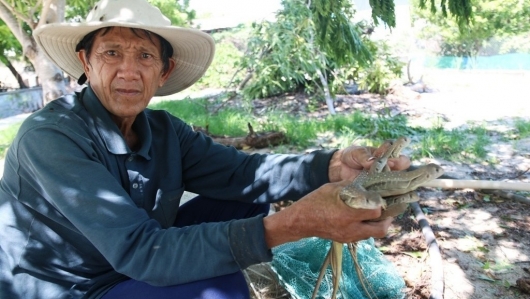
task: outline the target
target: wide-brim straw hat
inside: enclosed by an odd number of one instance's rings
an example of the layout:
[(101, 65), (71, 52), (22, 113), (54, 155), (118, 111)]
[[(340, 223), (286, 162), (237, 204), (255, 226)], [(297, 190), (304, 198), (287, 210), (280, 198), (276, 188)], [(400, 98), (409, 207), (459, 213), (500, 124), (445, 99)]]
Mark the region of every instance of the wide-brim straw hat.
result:
[(85, 73), (76, 53), (76, 46), (85, 35), (100, 28), (116, 26), (123, 27), (143, 29), (157, 34), (168, 41), (174, 49), (173, 57), (176, 62), (176, 66), (165, 84), (157, 90), (155, 95), (160, 96), (173, 94), (185, 89), (193, 84), (202, 77), (213, 59), (215, 50), (214, 41), (209, 35), (199, 30), (172, 26), (170, 20), (164, 16), (158, 8), (150, 4), (145, 0), (101, 0), (94, 7), (83, 23), (55, 23), (44, 25), (36, 29), (33, 34), (42, 51), (60, 68), (71, 76), (77, 79)]

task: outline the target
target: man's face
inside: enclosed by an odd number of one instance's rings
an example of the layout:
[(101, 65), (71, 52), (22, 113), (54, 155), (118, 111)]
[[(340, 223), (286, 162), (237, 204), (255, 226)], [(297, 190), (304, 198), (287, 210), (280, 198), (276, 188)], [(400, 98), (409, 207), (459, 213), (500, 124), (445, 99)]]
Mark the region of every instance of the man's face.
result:
[(161, 48), (160, 41), (153, 35), (151, 39), (139, 30), (135, 33), (128, 28), (118, 27), (113, 27), (107, 33), (99, 32), (95, 37), (89, 59), (85, 55), (84, 49), (79, 52), (79, 57), (84, 66), (85, 73), (92, 88), (106, 109), (119, 119), (135, 118), (139, 113), (145, 109), (159, 87), (165, 83), (175, 64), (173, 59), (170, 60), (170, 66), (168, 71), (163, 74), (163, 63), (161, 59)]

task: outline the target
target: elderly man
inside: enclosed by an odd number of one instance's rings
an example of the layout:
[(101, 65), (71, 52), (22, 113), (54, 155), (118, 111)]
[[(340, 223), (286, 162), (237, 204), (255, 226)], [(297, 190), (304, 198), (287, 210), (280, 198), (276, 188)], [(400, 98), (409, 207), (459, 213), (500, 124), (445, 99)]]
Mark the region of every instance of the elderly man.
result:
[[(23, 124), (7, 155), (3, 179), (0, 184), (0, 297), (5, 298), (250, 298), (241, 270), (250, 265), (271, 260), (271, 247), (312, 236), (347, 242), (385, 235), (391, 220), (366, 222), (380, 215), (380, 210), (358, 210), (347, 207), (338, 197), (339, 191), (365, 167), (370, 166), (371, 148), (352, 146), (343, 150), (314, 152), (306, 155), (249, 155), (215, 143), (165, 111), (157, 111), (145, 108), (153, 96), (173, 94), (190, 86), (203, 75), (213, 58), (214, 46), (211, 38), (200, 31), (175, 27), (154, 7), (143, 0), (102, 0), (92, 10), (83, 24), (51, 24), (35, 30), (35, 37), (41, 49), (64, 71), (89, 85), (80, 92), (57, 99), (28, 118)], [(267, 217), (269, 203), (285, 199), (297, 200), (291, 207)], [(405, 156), (388, 162), (395, 169), (404, 169), (411, 163)], [(180, 199), (185, 189), (200, 195), (181, 206)]]

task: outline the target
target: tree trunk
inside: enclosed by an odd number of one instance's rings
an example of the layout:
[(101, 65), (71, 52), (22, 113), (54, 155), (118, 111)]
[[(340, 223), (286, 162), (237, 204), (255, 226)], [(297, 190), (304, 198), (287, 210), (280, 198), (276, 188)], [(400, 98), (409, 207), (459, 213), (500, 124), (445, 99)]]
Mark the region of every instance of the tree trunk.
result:
[(14, 8), (10, 7), (4, 2), (0, 2), (0, 17), (6, 24), (17, 39), (21, 43), (24, 55), (30, 60), (35, 69), (37, 77), (42, 86), (43, 92), (43, 105), (62, 95), (66, 94), (66, 90), (62, 71), (43, 54), (38, 48), (34, 39), (28, 32), (21, 27), (24, 22), (34, 30), (40, 25), (60, 22), (64, 21), (65, 0), (44, 0), (42, 4), (42, 13), (39, 20), (39, 24), (35, 24), (32, 19), (33, 16), (25, 18), (18, 13), (14, 12)]
[[(62, 70), (61, 70), (44, 55), (42, 51), (38, 50), (35, 63), (33, 62), (39, 80), (43, 89), (43, 106), (55, 99), (67, 93), (66, 92), (65, 82)], [(43, 8), (38, 26), (46, 24), (64, 22), (66, 0), (43, 0)]]
[(35, 69), (37, 76), (39, 82), (42, 87), (43, 93), (43, 106), (55, 99), (65, 94), (66, 94), (66, 88), (62, 70), (61, 70), (50, 60), (44, 55), (42, 51), (38, 51), (34, 59), (30, 59)]
[(28, 88), (28, 87), (23, 80), (21, 75), (20, 74), (14, 67), (11, 63), (8, 58), (1, 54), (0, 55), (1, 56), (3, 56), (0, 59), (10, 71), (16, 79), (19, 85), (20, 90), (21, 89)]
[[(326, 77), (318, 66), (316, 66), (316, 71), (322, 85), (322, 89), (324, 93), (325, 98), (329, 113), (333, 115), (337, 114), (334, 108), (334, 100), (330, 92), (328, 82)], [(317, 59), (322, 59), (323, 53), (315, 46), (314, 37), (315, 34), (312, 28), (310, 26), (310, 40), (308, 41), (311, 49)], [(307, 5), (307, 9), (310, 10), (311, 0), (308, 0)]]
[(334, 99), (331, 95), (329, 88), (328, 83), (326, 79), (322, 73), (320, 69), (317, 69), (317, 73), (320, 79), (324, 93), (325, 98), (329, 113), (333, 115), (337, 114), (334, 108)]

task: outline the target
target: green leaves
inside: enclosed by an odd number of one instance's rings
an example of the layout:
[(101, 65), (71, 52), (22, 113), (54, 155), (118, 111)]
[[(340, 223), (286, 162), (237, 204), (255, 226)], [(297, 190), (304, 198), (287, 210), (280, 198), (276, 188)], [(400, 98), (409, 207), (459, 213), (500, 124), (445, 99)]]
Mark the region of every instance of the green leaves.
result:
[(369, 3), (372, 9), (372, 18), (375, 25), (379, 25), (378, 19), (382, 20), (384, 23), (390, 27), (396, 27), (395, 14), (395, 5), (394, 0), (369, 0)]
[(426, 9), (427, 1), (431, 2), (430, 3), (430, 11), (433, 15), (440, 11), (442, 16), (446, 19), (448, 15), (447, 10), (449, 9), (450, 14), (454, 17), (458, 25), (462, 28), (468, 25), (473, 18), (473, 9), (472, 0), (441, 0), (439, 6), (440, 10), (437, 9), (437, 5), (436, 0), (426, 0), (420, 0), (418, 5), (420, 9)]
[(172, 25), (179, 26), (183, 26), (190, 25), (195, 17), (195, 11), (189, 8), (189, 1), (163, 0), (149, 0), (150, 3), (156, 6), (160, 9), (163, 14), (171, 20)]
[(364, 62), (371, 60), (371, 54), (363, 44), (361, 37), (360, 24), (355, 24), (351, 21), (356, 13), (350, 0), (336, 0), (332, 1), (324, 0), (312, 0), (310, 8), (312, 19), (316, 33), (316, 43), (320, 49), (338, 65), (350, 64), (356, 60)]
[[(512, 36), (530, 31), (530, 0), (468, 0), (464, 1), (456, 0), (447, 0), (447, 7), (451, 15), (455, 16), (455, 19), (443, 17), (448, 13), (443, 9), (438, 11), (434, 5), (434, 13), (429, 13), (422, 10), (415, 10), (415, 15), (421, 19), (427, 20), (429, 24), (422, 31), (422, 35), (430, 38), (437, 37), (442, 38), (442, 50), (440, 54), (444, 55), (459, 56), (476, 56), (489, 39), (496, 37), (503, 37)], [(424, 8), (427, 0), (417, 0), (416, 3), (420, 8)], [(433, 6), (435, 0), (431, 0)]]
[(266, 21), (253, 25), (253, 32), (248, 44), (248, 55), (245, 55), (241, 64), (254, 73), (253, 78), (242, 91), (246, 98), (255, 98), (266, 97), (302, 88), (308, 92), (322, 91), (324, 88), (318, 74), (319, 70), (329, 85), (337, 87), (343, 84), (334, 84), (335, 81), (343, 82), (346, 78), (337, 76), (339, 68), (351, 68), (369, 64), (372, 58), (370, 50), (365, 46), (361, 32), (364, 25), (360, 23), (354, 23), (350, 22), (355, 12), (349, 0), (328, 1), (324, 0), (312, 0), (309, 6), (304, 1), (296, 0), (285, 0), (281, 2), (284, 8), (276, 16), (276, 22), (270, 22)]

